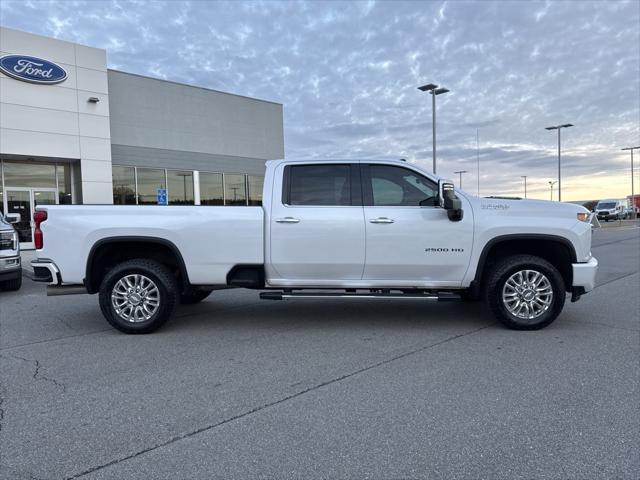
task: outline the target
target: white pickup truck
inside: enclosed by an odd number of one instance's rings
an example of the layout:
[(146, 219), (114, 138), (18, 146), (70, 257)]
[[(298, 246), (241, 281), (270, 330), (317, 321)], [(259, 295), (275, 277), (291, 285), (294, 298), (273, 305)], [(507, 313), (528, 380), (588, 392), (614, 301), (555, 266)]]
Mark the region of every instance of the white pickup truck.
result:
[(385, 298), (420, 300), (485, 299), (494, 315), (508, 327), (523, 330), (539, 329), (551, 323), (562, 311), (567, 291), (574, 302), (593, 288), (598, 263), (591, 253), (591, 228), (588, 211), (581, 206), (530, 200), (473, 197), (422, 169), (417, 165), (399, 161), (277, 161), (267, 161), (262, 207), (169, 206), (39, 206), (34, 216), (37, 259), (32, 262), (35, 280), (49, 283), (48, 294), (98, 293), (100, 307), (109, 324), (126, 333), (150, 333), (170, 318), (178, 303), (197, 303), (219, 288), (241, 287), (262, 290), (261, 298), (276, 300), (293, 297), (374, 299)]

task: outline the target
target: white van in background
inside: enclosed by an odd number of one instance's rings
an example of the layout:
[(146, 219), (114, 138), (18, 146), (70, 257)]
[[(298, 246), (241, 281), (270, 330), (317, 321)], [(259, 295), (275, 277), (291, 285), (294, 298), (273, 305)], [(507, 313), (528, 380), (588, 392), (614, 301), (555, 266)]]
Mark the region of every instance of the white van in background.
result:
[(618, 220), (624, 218), (625, 214), (626, 202), (622, 201), (624, 200), (609, 199), (599, 201), (594, 210), (597, 216), (598, 220), (604, 220), (608, 222), (610, 220)]

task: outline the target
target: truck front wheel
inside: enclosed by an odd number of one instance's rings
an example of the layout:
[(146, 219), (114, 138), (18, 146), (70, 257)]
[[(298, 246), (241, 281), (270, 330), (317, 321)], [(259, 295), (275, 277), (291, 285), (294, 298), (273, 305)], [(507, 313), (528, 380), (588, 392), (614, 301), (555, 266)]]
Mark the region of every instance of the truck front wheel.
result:
[(566, 294), (564, 281), (558, 270), (550, 263), (542, 258), (530, 255), (514, 255), (500, 261), (494, 265), (488, 276), (486, 284), (486, 297), (489, 307), (496, 318), (509, 328), (519, 330), (537, 330), (545, 327), (554, 321), (563, 309)]
[(132, 334), (141, 334), (150, 333), (158, 329), (170, 318), (179, 302), (178, 288), (174, 277), (168, 268), (158, 262), (144, 259), (134, 259), (118, 264), (107, 273), (102, 282), (99, 291), (99, 301), (102, 312), (108, 322), (115, 328), (125, 333)]

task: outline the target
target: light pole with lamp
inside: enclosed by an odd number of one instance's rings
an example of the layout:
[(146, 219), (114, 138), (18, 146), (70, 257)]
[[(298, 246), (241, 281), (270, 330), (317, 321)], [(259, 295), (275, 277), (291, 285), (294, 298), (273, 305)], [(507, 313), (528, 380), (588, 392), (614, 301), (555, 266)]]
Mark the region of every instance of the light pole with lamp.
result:
[(527, 175), (524, 175), (520, 177), (524, 179), (524, 197), (526, 200), (527, 196)]
[(461, 170), (463, 171), (455, 171), (454, 174), (458, 174), (459, 176), (459, 188), (462, 189), (462, 174), (468, 172), (465, 170)]
[(550, 189), (550, 200), (553, 201), (553, 185), (559, 182), (557, 181), (549, 181)]
[(557, 130), (558, 146), (558, 182), (557, 180), (558, 186), (558, 201), (561, 202), (561, 134), (560, 132), (562, 128), (568, 128), (574, 126), (573, 124), (564, 124), (560, 125), (545, 127), (546, 130)]
[(631, 201), (632, 217), (634, 220), (637, 218), (635, 202), (634, 181), (634, 174), (633, 153), (634, 149), (640, 149), (640, 146), (636, 146), (634, 147), (628, 147), (620, 149), (623, 151), (630, 151), (631, 157)]
[(436, 174), (436, 96), (442, 94), (449, 92), (449, 90), (443, 87), (439, 87), (438, 85), (434, 84), (427, 84), (417, 88), (422, 91), (429, 91), (432, 96), (432, 139), (433, 173)]

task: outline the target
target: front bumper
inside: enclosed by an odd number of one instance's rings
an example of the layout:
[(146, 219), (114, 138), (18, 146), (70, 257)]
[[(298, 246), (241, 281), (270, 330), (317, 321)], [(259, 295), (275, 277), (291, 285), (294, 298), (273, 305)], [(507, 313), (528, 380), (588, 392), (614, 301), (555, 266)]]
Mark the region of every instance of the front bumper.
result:
[(0, 281), (11, 280), (21, 277), (22, 273), (21, 258), (18, 254), (18, 256), (6, 257), (0, 257)]
[(598, 267), (598, 260), (593, 256), (588, 262), (572, 264), (573, 276), (573, 288), (578, 287), (585, 293), (594, 289), (595, 285), (595, 279)]

